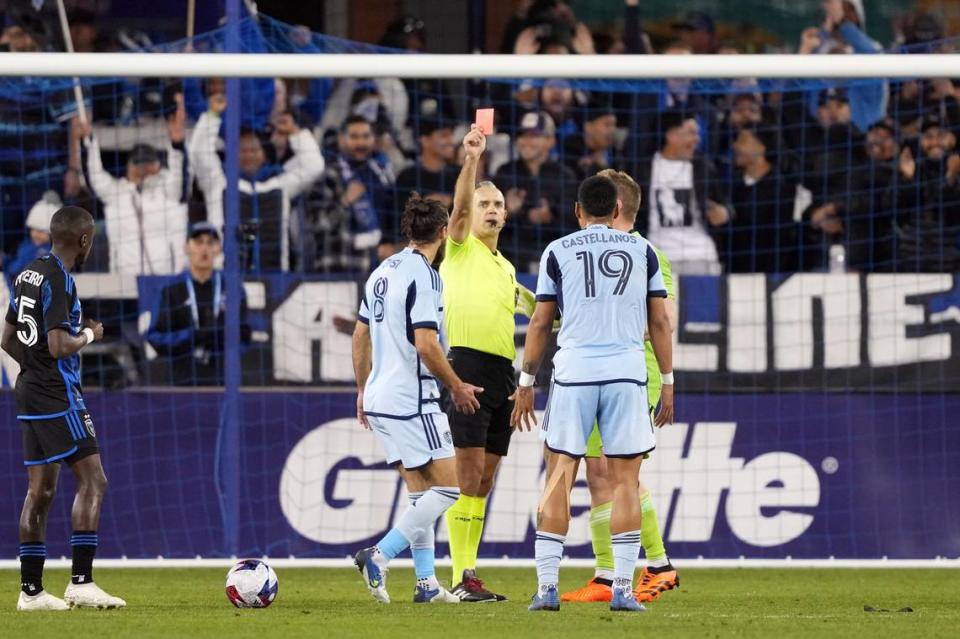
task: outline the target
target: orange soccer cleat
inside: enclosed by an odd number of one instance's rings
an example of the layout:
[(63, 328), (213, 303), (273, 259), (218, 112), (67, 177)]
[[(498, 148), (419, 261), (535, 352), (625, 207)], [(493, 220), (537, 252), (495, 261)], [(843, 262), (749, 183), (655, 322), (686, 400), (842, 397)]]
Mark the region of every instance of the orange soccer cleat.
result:
[(612, 581), (596, 577), (589, 581), (587, 585), (580, 589), (562, 594), (561, 599), (562, 602), (610, 602), (612, 599)]
[(644, 568), (634, 592), (635, 597), (638, 602), (647, 602), (655, 600), (664, 592), (679, 587), (680, 583), (677, 571), (669, 564), (664, 568), (655, 573), (648, 568)]

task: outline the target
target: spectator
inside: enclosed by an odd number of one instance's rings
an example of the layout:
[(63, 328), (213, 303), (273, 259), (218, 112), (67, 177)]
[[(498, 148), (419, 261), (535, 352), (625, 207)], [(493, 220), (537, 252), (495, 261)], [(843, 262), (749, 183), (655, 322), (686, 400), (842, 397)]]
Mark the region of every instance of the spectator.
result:
[(902, 178), (898, 170), (899, 145), (892, 122), (885, 120), (875, 124), (868, 132), (865, 139), (866, 163), (855, 163), (853, 170), (851, 208), (846, 220), (848, 231), (846, 235), (846, 265), (854, 271), (888, 271), (892, 269), (895, 256), (893, 225), (899, 191), (904, 188)]
[(712, 236), (714, 230), (727, 224), (731, 216), (729, 209), (723, 203), (712, 162), (696, 152), (701, 140), (697, 119), (677, 111), (668, 111), (661, 115), (662, 142), (649, 164), (642, 165), (637, 174), (647, 196), (643, 201), (638, 221), (639, 231), (668, 256), (673, 263), (675, 272), (682, 274), (718, 274), (721, 268), (716, 245)]
[(595, 50), (592, 36), (588, 27), (576, 18), (568, 2), (564, 0), (534, 0), (525, 11), (521, 9), (511, 20), (506, 27), (501, 48), (501, 53), (515, 53), (520, 54), (568, 52), (582, 54), (593, 54)]
[(84, 143), (87, 155), (86, 169), (88, 181), (95, 195), (102, 203), (110, 254), (109, 267), (111, 272), (123, 274), (172, 274), (179, 270), (181, 263), (180, 253), (177, 246), (186, 229), (186, 206), (181, 202), (183, 191), (183, 149), (185, 134), (185, 114), (182, 97), (178, 95), (176, 111), (167, 123), (169, 142), (166, 152), (167, 167), (162, 166), (160, 151), (146, 143), (135, 144), (128, 156), (124, 178), (116, 178), (103, 167), (100, 148), (89, 124), (74, 120), (73, 135)]
[(26, 227), (29, 235), (21, 243), (16, 253), (4, 264), (4, 268), (10, 288), (13, 289), (13, 281), (20, 272), (33, 260), (48, 254), (51, 249), (50, 221), (54, 213), (64, 205), (56, 191), (48, 191), (30, 210), (26, 219)]
[(620, 169), (621, 161), (617, 156), (616, 139), (617, 117), (611, 107), (602, 104), (598, 104), (586, 110), (583, 118), (582, 133), (577, 133), (567, 136), (563, 143), (563, 153), (567, 166), (576, 173), (579, 179), (584, 179), (606, 168)]
[(904, 184), (897, 194), (899, 199), (896, 220), (898, 270), (910, 272), (951, 272), (960, 269), (960, 181), (960, 155), (956, 154), (956, 137), (936, 115), (928, 115), (924, 120), (920, 142), (920, 157), (915, 161), (908, 147), (900, 155), (900, 171)]
[(82, 8), (75, 8), (69, 12), (68, 23), (74, 52), (90, 53), (105, 50), (105, 40), (99, 36), (96, 20), (96, 14), (92, 11)]
[[(242, 130), (239, 147), (240, 191), (240, 221), (244, 231), (243, 255), (246, 269), (256, 271), (289, 270), (291, 262), (291, 202), (313, 183), (323, 171), (324, 163), (319, 147), (310, 132), (299, 128), (295, 120), (288, 112), (278, 117), (275, 126), (277, 134), (285, 138), (292, 156), (282, 166), (269, 162), (264, 142), (254, 130)], [(209, 110), (198, 120), (188, 147), (189, 158), (206, 203), (207, 220), (220, 229), (223, 224), (223, 202), (226, 177), (216, 149), (222, 114), (227, 107), (225, 95), (219, 93), (209, 96)]]
[(393, 213), (395, 176), (391, 164), (385, 155), (376, 148), (372, 125), (364, 116), (352, 115), (343, 123), (339, 137), (339, 151), (332, 160), (324, 177), (315, 183), (308, 196), (309, 217), (317, 236), (318, 266), (321, 270), (368, 269), (376, 256), (370, 252), (380, 245), (384, 237), (393, 238), (398, 232), (398, 221)]
[(695, 11), (690, 11), (685, 14), (682, 19), (672, 25), (680, 41), (684, 43), (694, 54), (711, 54), (716, 52), (717, 48), (714, 19), (706, 13)]
[(517, 220), (503, 230), (511, 234), (504, 248), (517, 257), (517, 241), (522, 247), (542, 246), (563, 234), (564, 230), (575, 226), (572, 217), (564, 224), (564, 217), (569, 215), (577, 185), (576, 174), (570, 169), (549, 157), (556, 143), (556, 133), (554, 123), (549, 114), (541, 111), (526, 113), (521, 120), (516, 143), (518, 158), (500, 167), (493, 181), (504, 194), (509, 215)]
[(414, 190), (425, 198), (439, 201), (449, 208), (452, 204), (452, 196), (459, 171), (459, 167), (454, 162), (457, 150), (453, 138), (453, 130), (450, 125), (438, 120), (421, 120), (420, 125), (419, 146), (420, 150), (416, 164), (405, 169), (397, 176), (397, 210), (403, 210), (403, 204)]
[[(221, 385), (223, 381), (225, 286), (223, 273), (214, 267), (222, 252), (220, 232), (208, 221), (191, 225), (185, 248), (189, 268), (175, 281), (162, 290), (158, 309), (146, 337), (149, 344), (162, 356), (169, 359), (170, 382), (177, 385)], [(247, 309), (245, 295), (241, 300), (240, 330), (242, 343), (249, 343), (251, 331), (247, 323)]]
[[(882, 52), (882, 47), (863, 32), (864, 12), (861, 0), (823, 0), (825, 18), (823, 27), (810, 27), (802, 32), (799, 53), (838, 54), (854, 53), (861, 54), (874, 54)], [(885, 80), (851, 82), (849, 87), (850, 97), (851, 119), (860, 131), (864, 131), (885, 116), (888, 98), (888, 86)], [(812, 113), (817, 110), (816, 95), (811, 91), (809, 107)]]
[(735, 215), (730, 225), (729, 244), (725, 247), (727, 270), (733, 273), (755, 272), (788, 273), (797, 270), (797, 225), (793, 218), (796, 184), (781, 173), (777, 165), (778, 137), (775, 131), (748, 126), (740, 128), (733, 144), (734, 160), (738, 173), (732, 189), (731, 202)]
[(655, 53), (648, 34), (642, 30), (639, 4), (640, 0), (625, 0), (623, 42), (625, 49), (625, 53), (634, 54), (651, 54)]

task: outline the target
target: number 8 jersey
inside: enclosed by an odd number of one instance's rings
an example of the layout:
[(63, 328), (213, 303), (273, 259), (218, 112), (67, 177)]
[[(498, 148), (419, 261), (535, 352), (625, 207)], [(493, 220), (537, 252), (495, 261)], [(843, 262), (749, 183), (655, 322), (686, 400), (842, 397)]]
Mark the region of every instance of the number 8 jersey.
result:
[(398, 419), (409, 419), (425, 413), (440, 412), (438, 383), (420, 359), (415, 346), (415, 329), (427, 328), (439, 332), (442, 325), (442, 284), (440, 276), (423, 254), (413, 248), (407, 248), (382, 262), (366, 281), (358, 319), (369, 325), (372, 348), (372, 369), (364, 391), (364, 410), (368, 415)]
[(555, 301), (562, 316), (562, 322), (558, 340), (559, 349), (554, 358), (554, 378), (556, 382), (568, 384), (594, 384), (614, 382), (646, 383), (644, 336), (647, 329), (647, 297), (668, 297), (656, 253), (643, 237), (615, 230), (603, 225), (590, 226), (551, 242), (542, 255), (536, 292), (538, 301)]
[(16, 326), (16, 336), (24, 347), (24, 362), (16, 384), (17, 417), (35, 417), (58, 414), (68, 410), (85, 410), (81, 394), (79, 353), (60, 360), (55, 360), (49, 352), (47, 334), (53, 329), (63, 329), (75, 336), (81, 331), (81, 306), (74, 280), (56, 256), (51, 254), (33, 261), (18, 275), (14, 283), (14, 291), (6, 317), (8, 323)]

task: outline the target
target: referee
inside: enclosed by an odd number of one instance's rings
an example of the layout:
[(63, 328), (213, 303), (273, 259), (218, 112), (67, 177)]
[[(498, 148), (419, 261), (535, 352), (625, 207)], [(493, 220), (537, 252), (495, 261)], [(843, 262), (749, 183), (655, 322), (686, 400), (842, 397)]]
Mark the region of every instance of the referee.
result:
[(484, 388), (479, 396), (480, 409), (470, 416), (459, 412), (448, 404), (447, 409), (455, 448), (460, 498), (446, 513), (454, 581), (459, 580), (451, 591), (464, 602), (503, 601), (505, 597), (490, 592), (476, 576), (477, 555), (484, 524), (486, 502), (501, 458), (507, 454), (512, 430), (510, 423), (515, 385), (513, 362), (515, 357), (515, 315), (519, 304), (529, 314), (534, 304), (533, 293), (517, 285), (514, 267), (496, 248), (507, 215), (504, 196), (490, 181), (476, 185), (477, 168), (486, 144), (484, 134), (474, 125), (464, 139), (464, 163), (456, 184), (444, 260), (440, 268), (444, 286), (445, 324), (450, 347), (449, 358), (455, 372), (464, 382)]

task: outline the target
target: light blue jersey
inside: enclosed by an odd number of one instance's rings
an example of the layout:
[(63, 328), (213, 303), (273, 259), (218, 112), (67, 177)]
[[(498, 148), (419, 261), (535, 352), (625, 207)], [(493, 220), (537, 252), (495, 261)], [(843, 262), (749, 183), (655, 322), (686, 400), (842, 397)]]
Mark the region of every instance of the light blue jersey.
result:
[(442, 284), (440, 276), (419, 251), (407, 248), (382, 262), (366, 281), (358, 319), (369, 325), (372, 345), (372, 370), (364, 390), (364, 410), (367, 415), (406, 420), (426, 413), (440, 412), (438, 383), (422, 363), (415, 347), (414, 331), (418, 328), (428, 328), (438, 331), (442, 325)]
[(615, 230), (603, 225), (591, 225), (586, 228), (551, 242), (542, 255), (536, 292), (538, 301), (556, 301), (563, 318), (558, 340), (559, 350), (554, 358), (554, 379), (557, 384), (599, 384), (615, 382), (632, 382), (638, 385), (646, 384), (644, 340), (647, 322), (647, 297), (668, 297), (655, 251), (643, 237)]

